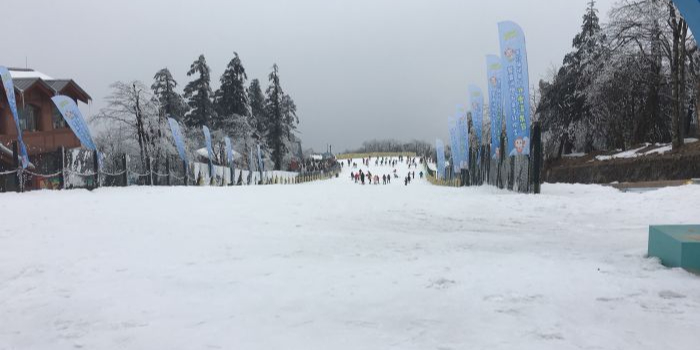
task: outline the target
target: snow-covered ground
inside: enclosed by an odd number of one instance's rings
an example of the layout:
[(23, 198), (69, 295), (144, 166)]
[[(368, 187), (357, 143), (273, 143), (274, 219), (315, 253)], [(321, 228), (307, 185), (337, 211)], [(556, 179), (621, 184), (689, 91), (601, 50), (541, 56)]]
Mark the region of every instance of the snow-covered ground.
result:
[[(700, 185), (641, 193), (622, 193), (607, 187), (575, 185), (544, 185), (542, 196), (516, 194), (489, 188), (437, 188), (418, 180), (408, 186), (397, 180), (389, 186), (364, 186), (353, 183), (347, 168), (338, 179), (291, 186), (145, 188), (139, 187), (0, 195), (0, 349), (540, 349), (694, 349), (700, 339), (700, 278), (682, 270), (662, 268), (655, 259), (645, 259), (648, 225), (662, 223), (682, 224), (700, 221)], [(380, 175), (392, 170), (371, 168)]]

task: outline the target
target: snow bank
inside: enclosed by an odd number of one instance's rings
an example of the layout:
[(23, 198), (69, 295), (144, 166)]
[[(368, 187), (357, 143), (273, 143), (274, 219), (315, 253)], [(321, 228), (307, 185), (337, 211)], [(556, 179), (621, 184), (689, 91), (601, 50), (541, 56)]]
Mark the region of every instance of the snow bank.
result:
[[(667, 143), (663, 144), (659, 143), (655, 144), (653, 149), (643, 152), (639, 152), (652, 146), (650, 143), (645, 143), (644, 146), (631, 150), (625, 151), (610, 155), (602, 155), (596, 156), (596, 160), (600, 161), (604, 161), (613, 159), (630, 158), (634, 158), (642, 156), (657, 155), (664, 154), (672, 150), (672, 143)], [(698, 139), (692, 138), (685, 138), (684, 140), (685, 144), (691, 144), (698, 141)]]
[(650, 146), (648, 143), (643, 146), (635, 149), (625, 151), (611, 155), (604, 155), (596, 156), (596, 160), (602, 161), (614, 159), (636, 158), (639, 155), (636, 153)]

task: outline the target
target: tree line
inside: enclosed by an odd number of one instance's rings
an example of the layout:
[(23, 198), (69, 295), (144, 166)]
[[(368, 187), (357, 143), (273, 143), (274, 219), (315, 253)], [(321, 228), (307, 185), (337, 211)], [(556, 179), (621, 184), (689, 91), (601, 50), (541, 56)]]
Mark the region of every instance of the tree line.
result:
[(622, 0), (614, 5), (609, 15), (609, 22), (601, 26), (594, 1), (589, 1), (580, 31), (573, 39), (573, 50), (564, 57), (561, 67), (553, 73), (551, 79), (539, 83), (540, 98), (536, 106), (536, 117), (541, 122), (546, 153), (552, 157), (571, 152), (591, 152), (596, 150), (627, 149), (643, 143), (672, 142), (674, 150), (683, 147), (685, 137), (697, 132), (699, 122), (697, 110), (700, 105), (700, 55), (696, 42), (688, 30), (687, 24), (671, 0)]
[(219, 80), (221, 85), (214, 91), (211, 86), (211, 70), (202, 54), (190, 66), (186, 76), (193, 78), (184, 87), (182, 93), (178, 92), (178, 84), (168, 68), (164, 68), (155, 73), (152, 84), (148, 87), (142, 81), (116, 82), (110, 86), (111, 92), (106, 98), (107, 105), (93, 119), (105, 124), (105, 131), (97, 138), (104, 152), (119, 153), (138, 153), (143, 166), (150, 171), (151, 164), (175, 152), (172, 136), (166, 119), (170, 116), (184, 125), (183, 131), (190, 158), (194, 156), (194, 151), (204, 146), (202, 126), (208, 126), (212, 131), (212, 138), (216, 140), (214, 161), (223, 164), (225, 159), (223, 138), (229, 135), (242, 155), (243, 163), (247, 164), (249, 154), (256, 144), (260, 144), (265, 153), (269, 155), (276, 171), (287, 167), (292, 156), (290, 150), (299, 143), (295, 131), (299, 121), (295, 102), (281, 87), (279, 68), (275, 63), (268, 76), (268, 85), (264, 93), (259, 79), (253, 79), (247, 84), (248, 76), (237, 52), (233, 56)]
[(406, 142), (390, 139), (383, 139), (381, 140), (371, 140), (363, 142), (362, 146), (356, 149), (348, 151), (347, 153), (389, 153), (412, 152), (419, 156), (428, 157), (434, 157), (435, 153), (435, 149), (433, 145), (425, 141), (415, 140)]

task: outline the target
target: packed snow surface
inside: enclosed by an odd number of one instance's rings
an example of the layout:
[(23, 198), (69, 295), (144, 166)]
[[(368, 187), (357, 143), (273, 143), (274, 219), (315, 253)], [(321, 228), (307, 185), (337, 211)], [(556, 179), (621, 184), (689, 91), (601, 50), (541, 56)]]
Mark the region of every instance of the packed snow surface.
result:
[[(700, 185), (665, 189), (644, 193), (622, 193), (607, 187), (575, 185), (544, 185), (542, 196), (516, 194), (487, 187), (461, 188), (434, 187), (419, 179), (419, 168), (414, 183), (404, 186), (405, 167), (400, 165), (391, 185), (359, 185), (351, 181), (348, 168), (336, 179), (299, 185), (234, 187), (126, 188), (0, 194), (0, 349), (538, 349), (695, 349), (700, 339), (700, 278), (682, 270), (663, 268), (657, 260), (646, 258), (648, 224), (683, 224), (700, 222)], [(393, 172), (390, 167), (371, 167), (379, 176)]]

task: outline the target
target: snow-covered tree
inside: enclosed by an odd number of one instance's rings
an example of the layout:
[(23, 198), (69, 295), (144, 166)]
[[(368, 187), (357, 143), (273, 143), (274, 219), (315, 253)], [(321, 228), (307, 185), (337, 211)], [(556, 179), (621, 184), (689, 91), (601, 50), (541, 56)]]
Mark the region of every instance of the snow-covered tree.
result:
[(188, 104), (191, 109), (185, 117), (185, 123), (189, 126), (196, 126), (200, 127), (207, 124), (216, 119), (212, 99), (213, 93), (210, 84), (210, 69), (206, 62), (204, 55), (200, 55), (198, 59), (193, 62), (187, 74), (189, 76), (198, 75), (195, 79), (187, 84), (184, 90), (184, 97), (188, 100)]
[(672, 35), (672, 45), (670, 63), (671, 63), (672, 105), (672, 136), (673, 140), (672, 144), (674, 149), (679, 148), (684, 145), (684, 131), (682, 117), (685, 113), (684, 109), (686, 96), (686, 61), (688, 57), (687, 52), (686, 42), (688, 38), (688, 26), (686, 22), (680, 15), (672, 1), (667, 3), (669, 11), (669, 17), (668, 24), (670, 27)]
[(286, 95), (282, 89), (280, 83), (278, 66), (275, 64), (272, 71), (268, 76), (270, 84), (266, 91), (265, 107), (267, 144), (271, 151), (272, 160), (275, 166), (275, 170), (281, 170), (286, 152), (288, 152), (287, 141), (291, 140), (293, 131), (295, 130), (299, 121), (296, 112), (296, 106), (290, 96)]
[(101, 109), (95, 117), (95, 121), (100, 121), (111, 125), (122, 126), (126, 128), (124, 135), (131, 140), (136, 139), (142, 165), (146, 169), (150, 171), (151, 161), (154, 155), (162, 154), (162, 143), (164, 131), (164, 126), (158, 112), (158, 107), (148, 89), (141, 81), (135, 81), (128, 83), (116, 82), (111, 85), (112, 93), (106, 98), (107, 106)]
[(262, 139), (264, 139), (266, 134), (266, 122), (267, 118), (265, 112), (265, 96), (262, 91), (260, 83), (258, 79), (253, 79), (250, 84), (247, 90), (248, 98), (250, 109), (250, 114), (249, 123), (253, 129), (254, 132)]
[(233, 131), (236, 125), (245, 122), (249, 113), (248, 98), (245, 84), (247, 77), (245, 70), (239, 57), (238, 53), (234, 52), (235, 57), (230, 61), (226, 69), (220, 79), (221, 84), (214, 96), (214, 106), (218, 115), (216, 127), (229, 131)]
[(622, 0), (612, 8), (607, 25), (599, 26), (593, 2), (590, 2), (583, 21), (582, 30), (573, 40), (574, 50), (565, 57), (562, 66), (551, 80), (540, 83), (541, 95), (537, 110), (542, 124), (546, 150), (562, 149), (562, 145), (570, 144), (580, 151), (589, 151), (595, 148), (625, 148), (646, 142), (669, 142), (673, 139), (676, 147), (682, 144), (682, 136), (694, 112), (694, 98), (700, 91), (698, 61), (697, 45), (687, 31), (687, 26), (670, 0)]
[(587, 102), (586, 91), (594, 80), (599, 68), (605, 36), (602, 32), (594, 1), (590, 0), (584, 15), (581, 30), (574, 38), (572, 44), (574, 50), (564, 57), (563, 64), (554, 80), (549, 84), (540, 87), (542, 95), (537, 111), (544, 128), (551, 133), (560, 135), (567, 134), (573, 134), (583, 150), (591, 151), (594, 146), (595, 123), (591, 111), (591, 107)]
[(161, 116), (170, 116), (179, 121), (182, 120), (189, 109), (189, 107), (180, 94), (176, 92), (177, 83), (168, 68), (163, 68), (156, 73), (154, 77), (154, 81), (151, 87), (154, 96), (159, 106), (159, 112)]

